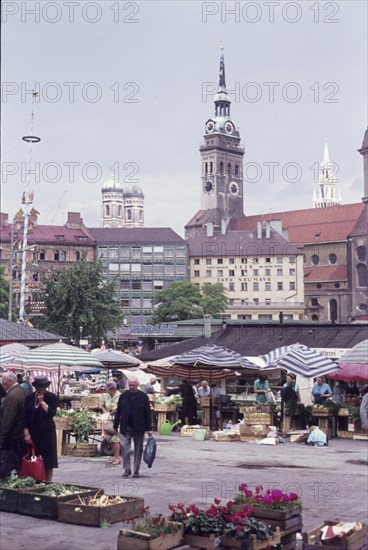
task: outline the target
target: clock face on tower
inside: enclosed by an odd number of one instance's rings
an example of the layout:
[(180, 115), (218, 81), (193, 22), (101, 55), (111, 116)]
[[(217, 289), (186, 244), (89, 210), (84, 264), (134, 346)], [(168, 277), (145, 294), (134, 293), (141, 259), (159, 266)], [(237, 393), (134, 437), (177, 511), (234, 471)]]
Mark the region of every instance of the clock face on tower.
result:
[(237, 183), (235, 182), (231, 182), (229, 185), (229, 190), (233, 195), (238, 194), (239, 190), (239, 187)]
[(226, 133), (228, 134), (232, 134), (234, 129), (233, 124), (230, 122), (226, 122), (224, 128)]
[(204, 183), (203, 188), (204, 192), (207, 193), (211, 193), (214, 189), (214, 185), (212, 180), (211, 179), (207, 179)]
[(212, 133), (214, 131), (215, 127), (214, 123), (212, 122), (214, 121), (208, 121), (206, 125), (206, 130), (208, 133)]

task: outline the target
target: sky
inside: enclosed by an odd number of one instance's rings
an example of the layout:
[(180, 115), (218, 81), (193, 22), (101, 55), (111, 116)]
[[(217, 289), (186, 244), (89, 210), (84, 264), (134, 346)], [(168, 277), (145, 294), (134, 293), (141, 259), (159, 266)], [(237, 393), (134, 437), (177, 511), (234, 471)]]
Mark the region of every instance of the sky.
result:
[(205, 123), (214, 114), (213, 93), (217, 86), (221, 43), (224, 48), (227, 87), (231, 101), (231, 117), (239, 129), (244, 149), (244, 211), (246, 215), (312, 207), (313, 187), (326, 140), (344, 204), (360, 202), (363, 192), (363, 161), (359, 153), (367, 123), (367, 3), (362, 1), (238, 2), (162, 1), (125, 2), (113, 0), (93, 1), (5, 1), (2, 13), (2, 176), (1, 209), (11, 217), (20, 209), (22, 193), (26, 188), (29, 147), (21, 138), (29, 134), (32, 108), (32, 89), (39, 92), (34, 108), (34, 134), (42, 139), (32, 147), (30, 184), (41, 224), (65, 224), (68, 211), (80, 211), (87, 227), (99, 227), (101, 219), (101, 188), (106, 180), (113, 178), (124, 187), (134, 182), (140, 185), (145, 195), (145, 227), (172, 227), (179, 235), (184, 236), (184, 226), (200, 208), (201, 181), (199, 145), (203, 139)]

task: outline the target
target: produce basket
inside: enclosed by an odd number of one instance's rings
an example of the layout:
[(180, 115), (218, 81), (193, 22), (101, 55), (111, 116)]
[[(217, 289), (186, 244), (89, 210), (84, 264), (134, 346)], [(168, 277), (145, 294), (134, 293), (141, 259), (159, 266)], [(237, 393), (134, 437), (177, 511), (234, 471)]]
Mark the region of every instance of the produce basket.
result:
[(56, 428), (56, 429), (60, 429), (65, 431), (69, 431), (72, 430), (73, 419), (72, 416), (56, 416), (54, 417), (54, 421)]
[[(140, 498), (122, 496), (118, 497), (110, 495), (100, 495), (95, 500), (93, 496), (82, 497), (71, 500), (58, 502), (58, 521), (66, 523), (70, 523), (79, 525), (98, 526), (105, 522), (110, 524), (120, 522), (130, 518), (135, 518), (140, 516), (144, 508), (144, 499)], [(99, 500), (101, 504), (95, 505), (90, 504), (98, 502)], [(123, 502), (118, 502), (120, 498)]]
[(272, 423), (272, 417), (271, 413), (267, 412), (269, 413), (246, 413), (244, 416), (245, 422), (249, 424), (268, 424), (268, 425)]
[(99, 404), (101, 396), (101, 394), (94, 394), (92, 395), (82, 396), (80, 403), (81, 404), (81, 408), (96, 409), (100, 409)]
[(200, 429), (202, 427), (199, 425), (194, 425), (190, 426), (186, 425), (181, 428), (181, 436), (186, 437), (193, 437), (196, 429)]
[(176, 411), (176, 404), (174, 403), (157, 403), (157, 401), (154, 405), (154, 408), (155, 412), (167, 412), (172, 411), (170, 412)]
[[(80, 496), (84, 496), (95, 495), (96, 493), (103, 494), (103, 490), (95, 487), (78, 486), (81, 492), (77, 493), (55, 496), (50, 496), (45, 494), (46, 487), (35, 489), (25, 492), (20, 492), (18, 496), (17, 511), (22, 514), (39, 517), (57, 518), (58, 512), (57, 506), (59, 501), (65, 501), (75, 499), (77, 494)], [(74, 485), (64, 484), (66, 490), (70, 489)]]

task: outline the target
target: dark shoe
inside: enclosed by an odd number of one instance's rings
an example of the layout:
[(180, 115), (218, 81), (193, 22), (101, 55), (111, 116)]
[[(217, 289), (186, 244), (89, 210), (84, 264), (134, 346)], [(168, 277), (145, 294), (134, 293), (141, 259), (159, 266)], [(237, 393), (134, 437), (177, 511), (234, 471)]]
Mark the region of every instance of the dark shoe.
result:
[(123, 474), (122, 475), (123, 478), (126, 478), (130, 476), (131, 475), (131, 471), (129, 470), (125, 470)]
[(139, 478), (140, 476), (139, 472), (134, 472), (133, 476), (131, 477), (135, 478)]

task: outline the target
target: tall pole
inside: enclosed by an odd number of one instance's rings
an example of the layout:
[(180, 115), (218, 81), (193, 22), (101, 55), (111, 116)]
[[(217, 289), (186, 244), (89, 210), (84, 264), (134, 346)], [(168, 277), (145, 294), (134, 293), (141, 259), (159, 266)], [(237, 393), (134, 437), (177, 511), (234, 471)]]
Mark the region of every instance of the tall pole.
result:
[(10, 256), (9, 257), (9, 288), (8, 311), (8, 321), (12, 321), (13, 294), (13, 271), (14, 249), (14, 218), (13, 220), (11, 230)]
[(32, 144), (40, 141), (39, 137), (33, 135), (34, 108), (35, 100), (38, 94), (34, 91), (33, 98), (30, 128), (29, 135), (22, 137), (23, 141), (29, 143), (27, 169), (27, 176), (25, 196), (24, 224), (23, 231), (22, 254), (21, 273), (20, 304), (19, 313), (19, 320), (24, 323), (25, 301), (26, 273), (27, 252), (28, 236), (29, 221), (30, 205), (33, 199), (30, 189), (31, 186), (30, 177), (32, 154)]

